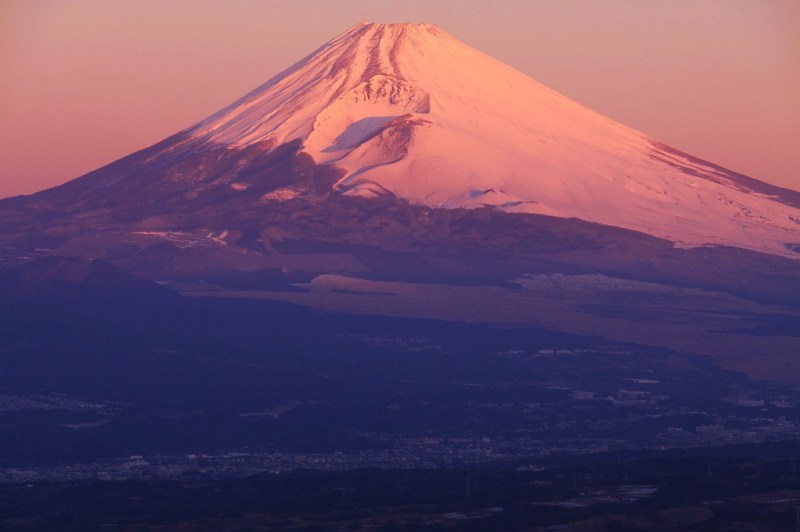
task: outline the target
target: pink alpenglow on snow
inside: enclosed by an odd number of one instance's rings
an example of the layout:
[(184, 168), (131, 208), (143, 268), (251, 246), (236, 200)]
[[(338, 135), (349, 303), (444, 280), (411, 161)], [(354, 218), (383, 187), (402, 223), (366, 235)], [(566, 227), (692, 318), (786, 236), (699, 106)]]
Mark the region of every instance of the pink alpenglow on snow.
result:
[(509, 212), (571, 217), (631, 229), (668, 239), (681, 246), (728, 245), (797, 257), (789, 248), (800, 239), (800, 194), (745, 177), (684, 154), (577, 104), (514, 69), (462, 43), (434, 25), (359, 23), (228, 107), (186, 131), (202, 142), (239, 147), (260, 143), (273, 147), (299, 138), (303, 149), (318, 163), (336, 165), (346, 172), (335, 187), (344, 194), (368, 197), (390, 192), (411, 202), (437, 208), (476, 208), (490, 206)]

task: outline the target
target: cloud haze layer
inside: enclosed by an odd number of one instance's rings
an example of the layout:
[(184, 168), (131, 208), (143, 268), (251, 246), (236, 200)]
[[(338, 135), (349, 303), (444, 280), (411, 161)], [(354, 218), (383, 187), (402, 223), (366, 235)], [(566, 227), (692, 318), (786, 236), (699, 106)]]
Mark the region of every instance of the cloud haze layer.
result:
[(181, 130), (226, 105), (359, 20), (433, 22), (474, 46), (599, 112), (693, 154), (775, 184), (800, 189), (800, 153), (795, 149), (800, 136), (800, 4), (794, 1), (690, 1), (528, 2), (408, 1), (399, 6), (389, 2), (325, 1), (239, 3), (206, 1), (144, 2), (57, 1), (36, 3), (11, 0), (0, 8), (0, 197), (32, 192), (66, 181)]

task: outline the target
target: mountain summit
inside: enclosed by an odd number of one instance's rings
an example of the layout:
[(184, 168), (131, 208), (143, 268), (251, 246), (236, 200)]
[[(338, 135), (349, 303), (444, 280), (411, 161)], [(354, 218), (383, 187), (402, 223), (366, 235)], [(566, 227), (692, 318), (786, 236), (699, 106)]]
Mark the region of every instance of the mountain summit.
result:
[[(269, 149), (299, 139), (302, 148), (317, 164), (334, 165), (345, 171), (334, 187), (344, 194), (370, 197), (387, 192), (433, 208), (475, 208), (489, 205), (508, 212), (574, 217), (651, 234), (683, 245), (724, 244), (791, 256), (788, 246), (800, 240), (800, 194), (758, 182), (684, 154), (583, 107), (504, 64), (468, 46), (434, 25), (359, 23), (235, 103), (189, 129), (188, 135), (205, 143), (239, 148), (256, 144)], [(298, 191), (286, 191), (284, 197), (293, 197)]]

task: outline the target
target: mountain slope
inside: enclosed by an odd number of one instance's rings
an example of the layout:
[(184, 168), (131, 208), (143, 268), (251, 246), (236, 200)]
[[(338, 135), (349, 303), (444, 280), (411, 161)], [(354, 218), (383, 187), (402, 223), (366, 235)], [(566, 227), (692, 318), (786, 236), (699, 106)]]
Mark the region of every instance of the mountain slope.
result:
[[(682, 153), (589, 110), (543, 86), (519, 72), (471, 48), (432, 25), (360, 23), (232, 105), (187, 130), (188, 136), (203, 143), (231, 147), (258, 145), (270, 147), (299, 139), (303, 150), (319, 164), (335, 165), (345, 171), (335, 188), (343, 193), (370, 197), (387, 191), (418, 204), (445, 208), (495, 206), (505, 211), (571, 217), (632, 229), (668, 239), (682, 245), (724, 244), (791, 256), (788, 246), (800, 241), (800, 194), (747, 178)], [(245, 189), (252, 184), (244, 180), (234, 185)]]
[[(591, 223), (580, 227), (595, 236), (565, 237), (559, 250), (581, 241), (578, 253), (627, 254), (628, 269), (656, 261), (652, 248), (618, 228), (666, 240), (680, 248), (706, 245), (734, 247), (795, 259), (800, 258), (800, 193), (775, 187), (692, 157), (586, 109), (429, 24), (376, 24), (358, 24), (228, 107), (168, 139), (65, 184), (33, 195), (0, 200), (0, 262), (14, 263), (47, 254), (103, 258), (119, 266), (148, 263), (145, 273), (299, 268), (296, 258), (276, 260), (274, 240), (291, 239), (374, 245), (398, 251), (463, 249), (496, 234), (482, 210), (492, 211), (499, 226), (512, 228), (492, 245), (492, 253), (543, 253), (551, 250), (552, 238), (525, 240), (526, 227), (547, 228), (560, 219), (559, 234), (568, 235), (579, 226), (564, 220), (575, 217)], [(353, 273), (364, 268), (357, 260), (333, 262)], [(675, 255), (677, 262), (694, 262), (698, 254)], [(450, 223), (456, 219), (470, 220), (467, 232)], [(473, 215), (449, 215), (464, 207)], [(327, 261), (314, 259), (313, 272)]]

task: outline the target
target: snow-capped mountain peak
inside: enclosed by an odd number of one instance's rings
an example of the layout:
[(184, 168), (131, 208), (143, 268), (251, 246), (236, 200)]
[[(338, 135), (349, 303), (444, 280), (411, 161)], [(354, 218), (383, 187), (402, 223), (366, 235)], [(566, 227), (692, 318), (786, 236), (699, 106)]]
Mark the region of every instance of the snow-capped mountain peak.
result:
[(389, 192), (415, 203), (444, 208), (475, 208), (489, 205), (506, 211), (576, 218), (627, 228), (669, 239), (681, 245), (725, 244), (792, 256), (791, 245), (800, 241), (800, 195), (741, 176), (682, 153), (581, 106), (509, 66), (471, 48), (432, 24), (377, 24), (362, 21), (238, 101), (188, 130), (192, 138), (205, 143), (234, 147), (262, 145), (268, 150), (297, 139), (316, 163), (334, 165), (344, 170), (336, 188), (344, 194), (368, 196)]

